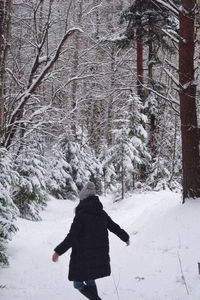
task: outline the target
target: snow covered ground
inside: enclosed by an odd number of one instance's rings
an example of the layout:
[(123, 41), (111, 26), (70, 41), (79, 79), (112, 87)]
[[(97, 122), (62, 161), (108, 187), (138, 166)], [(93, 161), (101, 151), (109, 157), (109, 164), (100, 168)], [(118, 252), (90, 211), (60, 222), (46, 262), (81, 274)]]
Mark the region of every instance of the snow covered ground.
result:
[[(149, 300), (200, 300), (200, 278), (197, 264), (200, 260), (200, 200), (190, 200), (181, 206), (181, 195), (170, 192), (150, 192), (148, 193), (135, 193), (118, 204), (112, 204), (112, 197), (100, 197), (106, 210), (114, 220), (131, 234), (131, 244), (128, 248), (124, 243), (111, 233), (110, 238), (112, 275), (109, 277), (97, 280), (99, 294), (103, 300), (138, 300), (142, 299)], [(69, 257), (70, 251), (61, 257), (58, 263), (52, 263), (51, 258), (54, 248), (65, 236), (71, 224), (77, 203), (51, 199), (46, 210), (42, 214), (43, 219), (40, 223), (19, 219), (18, 224), (20, 230), (9, 244), (8, 249), (10, 260), (10, 268), (0, 269), (0, 284), (6, 287), (0, 289), (0, 299), (5, 300), (72, 300), (85, 299), (73, 287), (67, 278)]]

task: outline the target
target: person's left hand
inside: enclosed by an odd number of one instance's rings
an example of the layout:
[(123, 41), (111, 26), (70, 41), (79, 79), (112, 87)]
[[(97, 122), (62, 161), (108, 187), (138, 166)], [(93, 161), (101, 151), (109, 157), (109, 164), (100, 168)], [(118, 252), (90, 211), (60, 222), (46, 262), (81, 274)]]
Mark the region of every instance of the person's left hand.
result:
[(57, 262), (59, 257), (59, 255), (55, 252), (52, 257), (52, 261), (55, 262)]
[(130, 245), (130, 241), (129, 239), (126, 243), (127, 247), (128, 246)]

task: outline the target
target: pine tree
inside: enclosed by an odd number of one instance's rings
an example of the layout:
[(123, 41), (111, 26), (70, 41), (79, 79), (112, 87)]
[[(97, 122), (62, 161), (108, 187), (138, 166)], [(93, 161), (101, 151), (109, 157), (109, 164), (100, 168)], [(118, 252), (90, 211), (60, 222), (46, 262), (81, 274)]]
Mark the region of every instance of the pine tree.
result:
[(41, 220), (40, 213), (42, 209), (46, 206), (47, 196), (47, 185), (46, 180), (47, 176), (45, 166), (45, 160), (41, 154), (37, 144), (33, 142), (32, 144), (23, 149), (15, 160), (15, 169), (18, 174), (19, 178), (18, 182), (15, 188), (13, 195), (13, 200), (18, 208), (20, 213), (20, 217), (30, 220), (35, 220), (33, 221)]
[(99, 158), (100, 161), (102, 166), (103, 180), (103, 189), (105, 194), (108, 191), (112, 191), (115, 186), (117, 183), (117, 176), (115, 171), (114, 162), (112, 158), (111, 152), (108, 146), (107, 145), (106, 140), (103, 144)]
[[(124, 199), (125, 192), (129, 189), (130, 189), (130, 183), (131, 185), (130, 179), (131, 179), (134, 172), (133, 160), (135, 155), (137, 154), (134, 147), (129, 138), (129, 130), (127, 125), (125, 121), (124, 124), (120, 126), (120, 129), (112, 130), (115, 135), (115, 142), (113, 146), (111, 148), (111, 154), (113, 157), (115, 169), (115, 172), (117, 176), (117, 181), (122, 184), (121, 185), (121, 199)], [(138, 163), (140, 162), (138, 159)]]
[[(161, 133), (168, 131), (165, 127), (168, 120), (166, 116), (170, 118), (174, 115), (172, 114), (169, 103), (162, 99), (162, 95), (166, 96), (168, 88), (166, 82), (162, 82), (162, 76), (158, 72), (158, 67), (155, 68), (163, 63), (163, 52), (171, 53), (171, 54), (175, 53), (176, 45), (174, 45), (174, 40), (177, 40), (178, 34), (178, 19), (175, 7), (181, 1), (170, 1), (170, 5), (173, 5), (174, 10), (170, 11), (168, 6), (162, 1), (153, 1), (135, 0), (131, 6), (121, 14), (121, 19), (122, 23), (125, 19), (128, 23), (128, 24), (125, 34), (129, 43), (135, 41), (137, 48), (137, 82), (138, 92), (145, 104), (145, 113), (148, 118), (146, 129), (149, 134), (149, 141), (148, 146), (151, 151), (152, 160), (150, 169), (145, 171), (149, 172), (149, 180), (150, 186), (155, 187), (158, 183), (162, 179), (167, 187), (171, 174), (170, 170), (171, 168), (170, 163), (166, 168), (166, 163), (170, 158), (171, 148), (167, 147), (168, 154), (163, 156), (167, 159), (162, 163), (163, 146)], [(147, 72), (143, 73), (143, 63), (143, 49), (147, 50)], [(167, 135), (167, 139), (171, 140), (172, 136)], [(148, 75), (145, 83), (144, 74)], [(157, 75), (159, 74), (159, 80), (157, 80)]]
[[(100, 162), (96, 159), (94, 154), (91, 149), (87, 146), (86, 141), (83, 140), (83, 145), (77, 142), (72, 141), (69, 137), (62, 136), (58, 145), (54, 148), (55, 158), (53, 161), (51, 176), (51, 182), (50, 187), (52, 194), (59, 198), (64, 199), (70, 199), (72, 200), (77, 199), (79, 192), (85, 183), (89, 180), (91, 180), (95, 183), (98, 193), (102, 193), (102, 168)], [(77, 140), (79, 131), (77, 127)]]
[[(146, 178), (146, 174), (143, 174), (148, 170), (151, 157), (149, 153), (148, 140), (148, 134), (145, 128), (146, 128), (146, 124), (148, 121), (147, 117), (144, 112), (145, 112), (144, 106), (140, 97), (137, 95), (132, 94), (129, 98), (128, 107), (129, 115), (130, 113), (129, 120), (130, 124), (129, 125), (129, 131), (130, 129), (129, 135), (138, 152), (138, 157), (140, 160), (140, 162), (137, 167), (137, 162), (136, 164), (137, 168), (136, 176), (135, 180), (144, 181)], [(143, 171), (140, 169), (144, 169)]]
[(18, 174), (13, 171), (13, 159), (5, 148), (0, 148), (0, 265), (8, 265), (8, 259), (6, 253), (6, 246), (9, 240), (11, 240), (13, 235), (18, 229), (16, 223), (16, 219), (18, 214), (18, 210), (12, 199), (12, 192), (13, 188), (18, 180)]
[(112, 157), (118, 179), (121, 183), (121, 196), (123, 200), (126, 191), (135, 188), (135, 180), (141, 180), (140, 176), (139, 167), (143, 165), (147, 166), (150, 159), (147, 147), (147, 133), (144, 127), (144, 123), (145, 123), (147, 119), (143, 113), (143, 106), (141, 100), (138, 96), (133, 94), (129, 97), (121, 115), (121, 119), (116, 120), (116, 129), (112, 130), (115, 136), (115, 142), (111, 149)]

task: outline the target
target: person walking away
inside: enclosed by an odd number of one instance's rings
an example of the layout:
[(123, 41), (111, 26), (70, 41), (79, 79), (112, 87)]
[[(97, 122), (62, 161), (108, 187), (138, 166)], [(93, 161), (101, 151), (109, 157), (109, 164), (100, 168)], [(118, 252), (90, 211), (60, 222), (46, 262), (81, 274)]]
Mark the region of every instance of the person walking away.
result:
[(80, 201), (75, 210), (75, 216), (69, 232), (66, 237), (54, 250), (55, 251), (52, 257), (52, 262), (57, 262), (59, 257), (72, 247), (70, 259), (68, 279), (73, 282), (75, 288), (88, 299), (95, 300), (101, 300), (98, 294), (97, 288), (95, 280), (107, 276), (111, 274), (109, 251), (109, 245), (108, 230), (118, 236), (128, 246), (130, 243), (128, 233), (112, 220), (108, 214), (104, 211), (103, 206), (96, 194), (94, 182), (89, 181), (81, 191), (79, 194)]

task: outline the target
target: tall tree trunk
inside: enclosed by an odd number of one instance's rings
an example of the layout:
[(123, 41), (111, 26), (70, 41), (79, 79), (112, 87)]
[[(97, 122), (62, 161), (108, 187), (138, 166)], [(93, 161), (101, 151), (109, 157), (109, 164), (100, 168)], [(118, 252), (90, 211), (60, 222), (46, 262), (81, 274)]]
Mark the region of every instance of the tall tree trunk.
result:
[(200, 180), (199, 147), (199, 141), (196, 108), (196, 85), (194, 79), (195, 72), (194, 67), (194, 55), (195, 43), (194, 45), (195, 10), (196, 0), (182, 0), (182, 8), (179, 15), (180, 25), (180, 29), (179, 36), (180, 34), (179, 47), (179, 75), (180, 89), (179, 93), (180, 101), (181, 130), (182, 136), (182, 145), (183, 167), (183, 201), (184, 203), (186, 198), (193, 198), (200, 197)]
[[(99, 99), (94, 93), (91, 95), (92, 103), (91, 102), (92, 109), (92, 113), (91, 115), (92, 121), (90, 125), (90, 129), (89, 133), (91, 137), (90, 142), (91, 147), (94, 149), (96, 155), (98, 156), (100, 152), (101, 148), (102, 131), (101, 124), (102, 118), (101, 114), (102, 110), (102, 99)], [(97, 46), (95, 50), (96, 51), (94, 61), (95, 66), (94, 69), (94, 83), (93, 85), (95, 90), (99, 90), (100, 86), (97, 76), (102, 69), (102, 54), (100, 53), (98, 45)], [(95, 10), (95, 22), (96, 38), (97, 43), (99, 39), (100, 27), (100, 0), (94, 0)]]
[[(152, 88), (153, 78), (153, 65), (152, 61), (154, 60), (154, 52), (153, 47), (152, 34), (153, 20), (151, 16), (149, 16), (148, 24), (149, 28), (149, 35), (148, 54), (148, 83), (151, 88)], [(155, 138), (156, 132), (156, 118), (154, 114), (152, 112), (150, 115), (150, 144), (152, 157), (153, 159), (156, 157), (157, 153), (157, 149), (156, 136)]]
[[(71, 104), (73, 113), (72, 114), (72, 122), (71, 127), (74, 138), (77, 139), (77, 121), (78, 123), (77, 116), (77, 100), (78, 84), (77, 80), (74, 80), (72, 83)], [(80, 41), (80, 35), (79, 33), (74, 36), (74, 45), (73, 62), (73, 77), (76, 77), (78, 72), (79, 66), (79, 61)], [(82, 10), (83, 0), (79, 1), (78, 8), (77, 23), (80, 24), (81, 24), (82, 20)]]
[(137, 22), (136, 36), (137, 42), (137, 92), (138, 96), (142, 99), (143, 85), (144, 80), (143, 62), (143, 52), (142, 35), (142, 25), (141, 18), (139, 18)]
[[(109, 146), (113, 144), (113, 131), (112, 133), (113, 126), (114, 114), (113, 107), (114, 105), (113, 92), (112, 92), (115, 86), (115, 75), (116, 77), (115, 71), (115, 67), (116, 63), (115, 58), (115, 47), (111, 47), (110, 56), (110, 74), (111, 72), (110, 81), (110, 90), (111, 92), (108, 98), (108, 110), (107, 117), (106, 136), (107, 142)], [(107, 15), (107, 19), (106, 21), (108, 29), (109, 32), (113, 32), (115, 31), (114, 26), (114, 14), (112, 13), (108, 13)], [(115, 5), (114, 1), (116, 0), (112, 0), (109, 7), (108, 12), (113, 12), (114, 10)], [(120, 7), (122, 10), (121, 4), (123, 3), (120, 3)]]
[[(113, 113), (114, 115), (113, 108), (113, 95), (111, 94), (108, 101), (109, 101), (108, 106), (108, 113), (107, 122), (106, 133), (107, 141), (108, 145), (112, 145), (113, 141), (113, 135), (112, 131), (113, 121)], [(115, 80), (114, 68), (115, 70), (115, 54), (114, 49), (112, 49), (111, 54), (111, 61), (110, 65), (111, 73), (111, 85), (110, 83), (111, 90), (111, 92), (114, 86)]]
[(0, 139), (2, 139), (2, 137), (4, 129), (4, 104), (5, 84), (5, 79), (6, 71), (5, 71), (9, 45), (10, 37), (11, 16), (12, 2), (11, 0), (0, 0)]
[[(143, 55), (143, 51), (142, 32), (142, 21), (141, 17), (138, 17), (137, 22), (136, 34), (137, 52), (137, 93), (143, 102), (145, 101), (144, 96), (144, 90), (143, 86), (144, 82), (144, 71), (143, 64), (144, 60)], [(138, 176), (140, 181), (144, 176), (144, 174), (145, 166), (142, 167), (142, 165), (138, 164)], [(133, 172), (132, 176), (133, 178), (132, 183), (132, 187), (134, 190), (135, 186), (135, 175)], [(143, 124), (142, 124), (143, 126), (145, 125)]]

